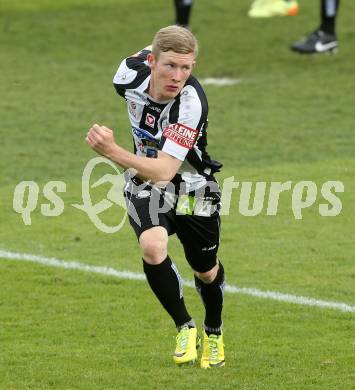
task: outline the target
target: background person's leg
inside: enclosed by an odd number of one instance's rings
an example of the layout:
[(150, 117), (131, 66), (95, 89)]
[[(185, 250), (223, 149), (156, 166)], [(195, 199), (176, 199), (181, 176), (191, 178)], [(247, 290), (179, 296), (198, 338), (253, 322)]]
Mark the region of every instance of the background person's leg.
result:
[(341, 0), (321, 0), (321, 23), (319, 29), (320, 30), (328, 34), (335, 35), (335, 28), (337, 13), (340, 1)]
[(190, 16), (192, 7), (193, 0), (174, 0), (175, 6), (176, 24), (184, 27), (188, 27), (189, 25)]

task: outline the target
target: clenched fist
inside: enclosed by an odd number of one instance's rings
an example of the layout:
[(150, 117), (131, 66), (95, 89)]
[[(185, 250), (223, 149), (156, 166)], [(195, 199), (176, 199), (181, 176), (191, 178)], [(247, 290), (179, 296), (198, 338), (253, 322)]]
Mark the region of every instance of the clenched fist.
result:
[(106, 157), (109, 157), (113, 150), (116, 145), (114, 137), (112, 130), (104, 126), (101, 126), (95, 123), (89, 130), (86, 137), (86, 142), (96, 151), (100, 154)]

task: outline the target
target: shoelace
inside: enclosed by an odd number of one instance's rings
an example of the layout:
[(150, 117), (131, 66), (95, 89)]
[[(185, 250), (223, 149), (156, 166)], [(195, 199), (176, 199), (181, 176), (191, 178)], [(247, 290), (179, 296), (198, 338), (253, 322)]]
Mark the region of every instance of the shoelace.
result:
[(180, 331), (176, 337), (177, 347), (178, 350), (182, 351), (186, 350), (187, 345), (188, 341), (189, 329), (188, 327), (183, 327)]
[(214, 335), (210, 335), (208, 339), (209, 357), (211, 362), (217, 362), (218, 360), (218, 337)]

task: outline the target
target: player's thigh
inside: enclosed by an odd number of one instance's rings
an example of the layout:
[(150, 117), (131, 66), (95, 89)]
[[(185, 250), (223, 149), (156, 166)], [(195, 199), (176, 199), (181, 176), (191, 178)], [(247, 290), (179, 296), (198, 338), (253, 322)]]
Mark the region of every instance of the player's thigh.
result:
[(176, 223), (177, 227), (176, 231), (177, 235), (183, 246), (186, 258), (192, 268), (196, 271), (202, 273), (210, 270), (217, 264), (217, 256), (220, 240), (220, 217), (217, 215), (210, 217), (205, 217), (189, 215), (182, 216), (176, 216)]
[(171, 235), (173, 231), (173, 227), (170, 220), (169, 213), (161, 213), (157, 212), (154, 208), (150, 207), (151, 198), (149, 190), (141, 191), (148, 195), (144, 198), (141, 193), (135, 194), (127, 192), (125, 194), (126, 204), (129, 217), (129, 221), (132, 227), (135, 232), (137, 239), (139, 240), (142, 234), (147, 231), (155, 227), (163, 227)]

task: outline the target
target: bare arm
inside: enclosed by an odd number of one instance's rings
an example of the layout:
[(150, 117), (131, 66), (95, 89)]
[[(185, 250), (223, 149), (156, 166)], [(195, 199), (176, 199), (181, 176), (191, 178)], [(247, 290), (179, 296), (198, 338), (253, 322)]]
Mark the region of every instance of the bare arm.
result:
[(155, 183), (160, 182), (169, 182), (175, 175), (182, 163), (179, 159), (173, 157), (166, 153), (159, 151), (157, 158), (149, 158), (135, 155), (116, 144), (112, 130), (106, 127), (95, 124), (90, 128), (85, 141), (96, 151), (119, 165), (125, 169), (132, 168), (137, 171), (137, 176), (144, 180), (150, 180)]

